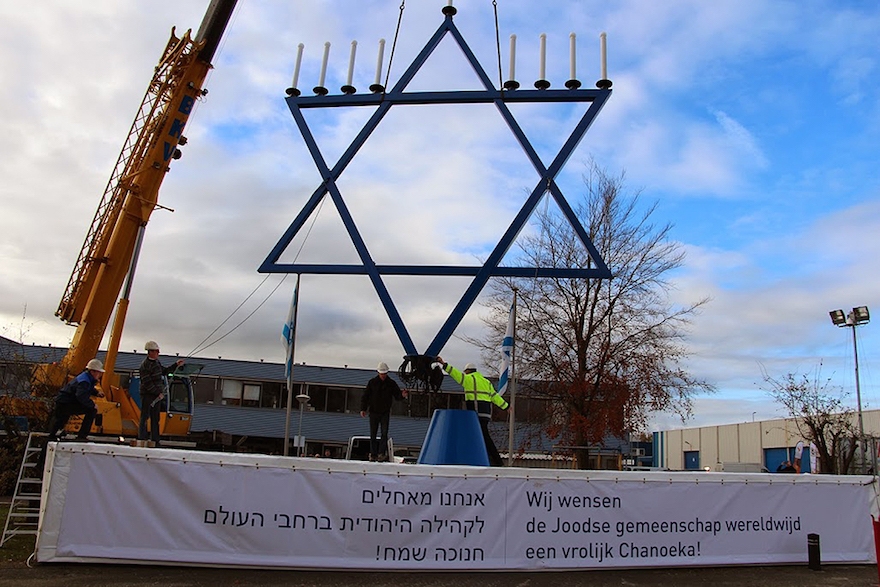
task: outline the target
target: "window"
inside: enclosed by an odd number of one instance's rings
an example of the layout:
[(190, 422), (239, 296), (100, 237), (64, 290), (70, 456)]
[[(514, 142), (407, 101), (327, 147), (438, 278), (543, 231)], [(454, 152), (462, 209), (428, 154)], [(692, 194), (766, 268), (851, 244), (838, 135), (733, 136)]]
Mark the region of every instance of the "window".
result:
[(430, 415), (428, 406), (429, 402), (428, 393), (424, 392), (418, 392), (410, 391), (408, 399), (410, 411), (410, 415), (414, 417), (429, 417)]
[(215, 395), (216, 379), (207, 379), (203, 377), (199, 377), (198, 379), (191, 380), (196, 403), (214, 403), (215, 399)]
[(310, 406), (312, 406), (315, 411), (326, 411), (327, 397), (327, 388), (323, 386), (309, 386), (307, 393), (310, 397)]
[(346, 409), (347, 413), (359, 413), (360, 411), (361, 400), (363, 393), (363, 388), (347, 388), (347, 407)]
[(466, 404), (465, 405), (464, 393), (451, 393), (446, 395), (447, 405), (447, 409), (464, 409)]
[(190, 397), (190, 388), (187, 384), (187, 380), (182, 379), (178, 377), (169, 377), (169, 395), (170, 401), (168, 410), (172, 412), (183, 413), (192, 413)]
[(224, 379), (222, 382), (222, 398), (224, 404), (233, 405), (241, 405), (242, 387), (242, 381)]
[(222, 398), (224, 403), (228, 405), (259, 406), (261, 394), (261, 385), (254, 383), (246, 383), (236, 380), (230, 380), (224, 379), (222, 382)]
[(328, 387), (327, 392), (326, 411), (328, 412), (345, 413), (346, 388)]
[(279, 383), (271, 382), (265, 382), (261, 384), (261, 391), (260, 406), (263, 407), (277, 408), (281, 406), (282, 402), (280, 397), (283, 390), (286, 395), (286, 388)]
[[(302, 385), (295, 383), (290, 395), (291, 396), (292, 406), (295, 410), (299, 408), (298, 401), (295, 399), (298, 394), (305, 393), (310, 393), (311, 390), (303, 391)], [(287, 387), (285, 385), (280, 387), (280, 395), (278, 405), (279, 408), (286, 408), (287, 402)], [(314, 406), (314, 396), (312, 396), (310, 405)]]
[(402, 401), (396, 400), (392, 401), (391, 414), (395, 416), (407, 416), (409, 412), (409, 405), (408, 400), (404, 399)]
[(259, 405), (261, 394), (261, 385), (249, 383), (243, 385), (242, 396), (242, 405), (249, 406), (254, 406), (258, 407)]

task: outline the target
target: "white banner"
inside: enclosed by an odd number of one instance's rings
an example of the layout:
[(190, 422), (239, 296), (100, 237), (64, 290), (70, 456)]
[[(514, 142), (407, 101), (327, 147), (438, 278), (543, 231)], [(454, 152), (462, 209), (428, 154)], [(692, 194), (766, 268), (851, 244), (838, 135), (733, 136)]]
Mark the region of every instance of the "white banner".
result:
[(874, 492), (873, 478), (764, 474), (684, 473), (643, 473), (406, 465), (90, 445), (64, 444), (50, 454), (37, 547), (39, 562), (95, 562), (335, 569), (416, 570), (518, 570), (799, 563), (807, 561), (807, 533), (820, 534), (822, 563), (867, 563), (875, 561), (871, 517)]

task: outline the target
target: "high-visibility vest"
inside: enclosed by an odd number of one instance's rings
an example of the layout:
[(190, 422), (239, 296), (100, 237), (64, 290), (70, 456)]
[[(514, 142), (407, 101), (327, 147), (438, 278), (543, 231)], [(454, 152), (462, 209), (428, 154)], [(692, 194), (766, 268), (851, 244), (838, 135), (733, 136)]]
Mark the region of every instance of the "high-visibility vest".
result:
[(462, 386), (465, 392), (465, 401), (471, 401), (493, 403), (502, 409), (508, 409), (508, 402), (500, 395), (496, 391), (491, 382), (478, 372), (474, 372), (467, 374), (462, 373), (447, 363), (445, 370), (452, 378)]

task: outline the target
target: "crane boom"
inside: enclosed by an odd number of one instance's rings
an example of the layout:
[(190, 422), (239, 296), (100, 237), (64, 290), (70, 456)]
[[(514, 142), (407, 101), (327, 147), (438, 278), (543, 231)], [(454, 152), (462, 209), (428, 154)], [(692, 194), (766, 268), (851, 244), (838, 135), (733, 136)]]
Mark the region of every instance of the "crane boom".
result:
[[(134, 120), (91, 224), (56, 313), (62, 320), (77, 327), (69, 351), (48, 380), (53, 384), (62, 384), (67, 374), (79, 372), (96, 353), (107, 329), (113, 309), (127, 276), (130, 282), (134, 268), (132, 261), (146, 225), (158, 201), (158, 192), (172, 159), (180, 158), (178, 147), (187, 141), (182, 133), (197, 99), (207, 92), (202, 87), (214, 56), (237, 0), (212, 0), (194, 40), (189, 30), (179, 38), (173, 29)], [(120, 304), (122, 315), (117, 311), (115, 331), (121, 331), (125, 308)], [(108, 365), (108, 375), (112, 375), (112, 365)]]

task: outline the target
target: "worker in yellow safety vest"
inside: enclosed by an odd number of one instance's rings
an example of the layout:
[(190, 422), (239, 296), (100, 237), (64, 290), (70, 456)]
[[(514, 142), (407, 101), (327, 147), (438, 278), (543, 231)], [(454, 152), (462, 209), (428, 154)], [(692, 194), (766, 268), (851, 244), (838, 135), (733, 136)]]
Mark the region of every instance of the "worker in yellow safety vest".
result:
[(490, 466), (503, 466), (503, 462), (489, 433), (488, 424), (491, 419), (493, 403), (505, 411), (508, 407), (508, 402), (500, 395), (496, 391), (492, 383), (476, 370), (476, 366), (472, 363), (466, 364), (463, 373), (445, 362), (441, 357), (437, 357), (437, 362), (441, 364), (444, 371), (463, 387), (465, 394), (466, 408), (477, 412), (489, 460)]

